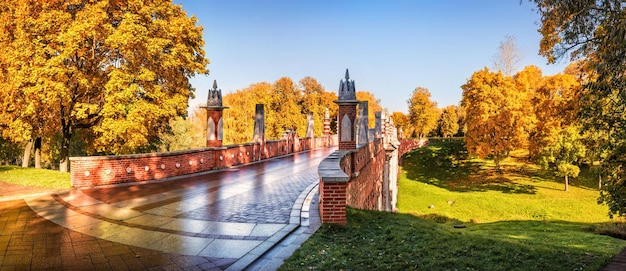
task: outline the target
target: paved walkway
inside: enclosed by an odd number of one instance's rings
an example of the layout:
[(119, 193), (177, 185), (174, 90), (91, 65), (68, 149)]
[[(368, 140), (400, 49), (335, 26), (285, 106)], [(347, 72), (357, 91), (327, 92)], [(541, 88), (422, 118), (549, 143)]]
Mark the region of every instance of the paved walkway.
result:
[(0, 270), (34, 269), (41, 270), (217, 270), (274, 270), (319, 227), (319, 216), (316, 211), (318, 179), (317, 166), (333, 149), (323, 149), (275, 159), (252, 165), (156, 183), (114, 186), (76, 190), (70, 190), (9, 201), (0, 202)]

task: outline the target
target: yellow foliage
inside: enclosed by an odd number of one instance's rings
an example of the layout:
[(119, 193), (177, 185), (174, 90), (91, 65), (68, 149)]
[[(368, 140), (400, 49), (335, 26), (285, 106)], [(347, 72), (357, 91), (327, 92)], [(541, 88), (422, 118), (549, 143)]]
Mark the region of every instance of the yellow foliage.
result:
[(436, 103), (430, 100), (431, 94), (427, 88), (417, 87), (408, 101), (409, 111), (409, 120), (416, 135), (420, 138), (428, 136), (428, 134), (436, 129), (440, 113)]
[(332, 120), (336, 119), (338, 106), (331, 101), (337, 100), (337, 96), (333, 93), (325, 91), (323, 87), (314, 79), (310, 77), (304, 77), (297, 85), (289, 77), (282, 77), (273, 84), (265, 82), (253, 84), (246, 88), (224, 95), (223, 104), (230, 107), (224, 114), (224, 144), (229, 144), (251, 142), (253, 134), (254, 124), (255, 104), (265, 104), (266, 140), (279, 139), (286, 129), (294, 130), (300, 137), (304, 137), (306, 132), (307, 113), (312, 112), (314, 117), (315, 130), (314, 135), (318, 136), (322, 135), (324, 113), (327, 107)]
[[(55, 134), (61, 134), (61, 161), (67, 158), (71, 135), (75, 129), (90, 129), (89, 134), (94, 136), (92, 149), (106, 153), (128, 153), (147, 146), (159, 132), (166, 130), (169, 119), (186, 114), (188, 99), (194, 95), (187, 78), (198, 73), (206, 74), (208, 61), (203, 50), (202, 28), (194, 17), (189, 18), (182, 8), (168, 0), (145, 1), (140, 3), (128, 0), (112, 1), (85, 1), (81, 2), (57, 0), (46, 1), (27, 0), (9, 3), (3, 0), (0, 17), (0, 88), (4, 92), (0, 96), (0, 126), (24, 124), (33, 136), (50, 138)], [(3, 130), (3, 136), (10, 138), (23, 137), (15, 132)]]
[(503, 76), (501, 72), (495, 73), (485, 68), (474, 73), (462, 87), (463, 93), (462, 105), (466, 111), (466, 117), (467, 131), (465, 137), (466, 146), (469, 152), (482, 158), (492, 156), (498, 168), (501, 160), (506, 157), (513, 150), (522, 146), (524, 141), (522, 108), (523, 104), (520, 93), (516, 91), (515, 84), (512, 78)]
[(356, 94), (357, 100), (362, 101), (368, 101), (368, 124), (369, 128), (374, 128), (375, 126), (375, 112), (383, 112), (382, 107), (380, 104), (380, 99), (378, 99), (373, 95), (375, 94), (365, 91), (357, 91)]

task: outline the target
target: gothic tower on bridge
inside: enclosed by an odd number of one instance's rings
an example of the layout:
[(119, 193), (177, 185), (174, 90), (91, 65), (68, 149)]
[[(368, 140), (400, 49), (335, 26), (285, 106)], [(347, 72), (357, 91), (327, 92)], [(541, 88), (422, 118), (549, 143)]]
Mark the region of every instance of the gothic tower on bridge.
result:
[(355, 124), (357, 112), (357, 105), (359, 102), (356, 98), (355, 84), (354, 80), (350, 81), (348, 69), (346, 69), (345, 80), (341, 80), (338, 92), (338, 100), (333, 102), (339, 105), (338, 114), (338, 125), (339, 147), (340, 150), (347, 150), (356, 149), (356, 135)]
[(213, 89), (209, 89), (208, 93), (207, 104), (206, 106), (202, 106), (201, 108), (205, 108), (207, 112), (206, 147), (221, 147), (223, 138), (223, 110), (229, 108), (222, 105), (222, 100), (221, 89), (218, 90), (216, 80), (214, 80)]

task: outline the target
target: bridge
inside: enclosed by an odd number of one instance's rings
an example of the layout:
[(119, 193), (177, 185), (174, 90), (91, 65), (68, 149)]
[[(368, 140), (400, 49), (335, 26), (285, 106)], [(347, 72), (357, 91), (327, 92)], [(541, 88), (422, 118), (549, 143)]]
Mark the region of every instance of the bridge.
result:
[[(0, 214), (6, 221), (0, 236), (8, 245), (0, 257), (0, 267), (15, 267), (69, 269), (145, 269), (157, 266), (175, 269), (267, 270), (276, 268), (323, 223), (347, 224), (345, 212), (346, 207), (391, 211), (395, 209), (399, 157), (411, 149), (421, 146), (425, 142), (397, 139), (395, 127), (382, 113), (376, 112), (376, 128), (367, 128), (367, 103), (356, 100), (354, 85), (347, 73), (339, 90), (338, 135), (330, 135), (326, 126), (324, 136), (299, 139), (288, 132), (281, 140), (264, 141), (264, 107), (258, 104), (255, 119), (255, 142), (222, 147), (222, 114), (221, 93), (216, 86), (210, 91), (207, 106), (207, 148), (168, 153), (99, 157), (75, 157), (70, 159), (73, 189), (0, 204)], [(325, 125), (330, 122), (327, 115)]]

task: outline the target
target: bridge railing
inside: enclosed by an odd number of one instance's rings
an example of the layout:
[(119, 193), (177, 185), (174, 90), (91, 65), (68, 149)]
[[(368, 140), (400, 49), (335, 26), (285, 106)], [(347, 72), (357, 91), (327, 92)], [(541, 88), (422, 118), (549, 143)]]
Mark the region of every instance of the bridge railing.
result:
[(322, 161), (319, 167), (320, 183), (320, 216), (323, 223), (338, 224), (347, 224), (346, 206), (361, 209), (387, 211), (394, 211), (397, 197), (398, 158), (413, 149), (424, 146), (427, 141), (423, 140), (401, 140), (397, 142), (385, 144), (384, 138), (380, 138), (359, 147), (355, 150), (338, 150)]
[(106, 156), (70, 157), (71, 179), (72, 187), (87, 187), (125, 183), (145, 182), (204, 172), (257, 162), (263, 160), (324, 147), (337, 146), (337, 135), (323, 137), (305, 138), (293, 140), (279, 140), (267, 141), (263, 144), (248, 143), (218, 147), (203, 148), (172, 152)]

